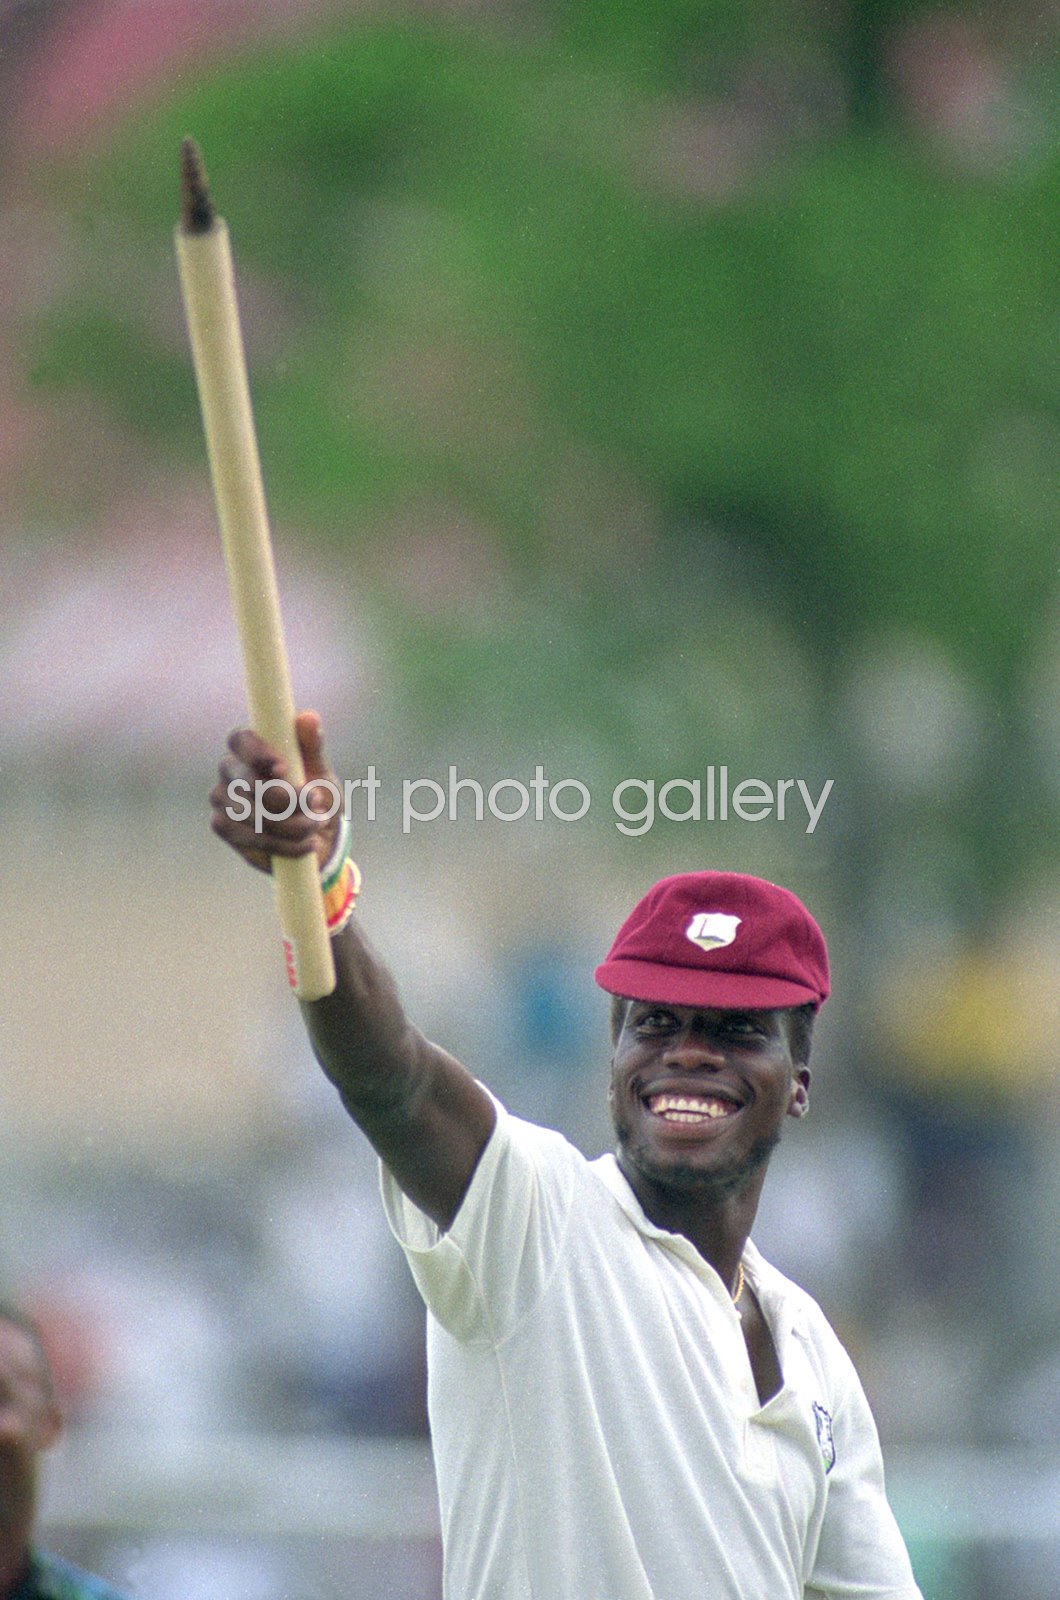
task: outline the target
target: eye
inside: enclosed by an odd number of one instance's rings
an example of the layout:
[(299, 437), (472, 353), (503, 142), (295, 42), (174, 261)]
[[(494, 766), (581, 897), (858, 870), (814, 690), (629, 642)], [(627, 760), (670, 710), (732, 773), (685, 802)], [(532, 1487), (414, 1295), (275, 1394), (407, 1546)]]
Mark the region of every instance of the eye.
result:
[(764, 1031), (759, 1021), (751, 1016), (738, 1015), (727, 1019), (724, 1025), (724, 1031), (734, 1036), (745, 1038), (751, 1038), (760, 1037)]
[(655, 1007), (641, 1014), (635, 1021), (635, 1026), (638, 1031), (653, 1032), (661, 1032), (671, 1028), (677, 1024), (673, 1013), (663, 1008)]

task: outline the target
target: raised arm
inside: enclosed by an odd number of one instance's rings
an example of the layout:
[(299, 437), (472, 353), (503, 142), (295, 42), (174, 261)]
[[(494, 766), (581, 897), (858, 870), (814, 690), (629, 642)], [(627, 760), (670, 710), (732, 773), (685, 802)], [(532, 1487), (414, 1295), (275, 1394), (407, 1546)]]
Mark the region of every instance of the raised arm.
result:
[[(457, 1060), (427, 1039), (406, 1017), (392, 976), (364, 939), (356, 915), (333, 941), (337, 983), (333, 994), (301, 1007), (317, 1060), (337, 1089), (348, 1112), (361, 1127), (407, 1196), (444, 1230), (451, 1224), (494, 1124), (495, 1112), (489, 1096)], [(287, 778), (284, 760), (250, 730), (240, 730), (230, 735), (229, 753), (220, 764), (219, 781), (210, 794), (213, 830), (253, 866), (268, 871), (271, 855), (297, 856), (314, 851), (321, 862), (327, 860), (338, 832), (338, 817), (323, 822), (297, 808), (285, 821), (264, 821), (259, 832), (254, 829), (253, 812), (243, 821), (243, 802), (233, 804), (233, 796), (254, 794), (254, 784)], [(319, 718), (307, 711), (296, 720), (308, 781), (333, 779), (323, 755)], [(270, 808), (279, 811), (278, 795)]]

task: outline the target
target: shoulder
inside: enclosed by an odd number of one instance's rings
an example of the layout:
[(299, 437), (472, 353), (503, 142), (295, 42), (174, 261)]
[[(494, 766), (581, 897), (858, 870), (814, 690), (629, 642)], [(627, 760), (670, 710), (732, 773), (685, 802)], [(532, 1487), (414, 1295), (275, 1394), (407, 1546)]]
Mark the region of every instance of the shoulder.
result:
[(384, 1202), (390, 1226), (406, 1253), (420, 1258), (449, 1256), (454, 1245), (465, 1255), (476, 1253), (492, 1239), (506, 1241), (506, 1248), (528, 1229), (544, 1228), (555, 1237), (590, 1169), (586, 1157), (561, 1133), (514, 1116), (491, 1094), (495, 1109), (495, 1123), (450, 1226), (444, 1233), (407, 1199), (385, 1166), (381, 1167)]
[(562, 1134), (515, 1117), (496, 1101), (496, 1122), (449, 1229), (443, 1232), (402, 1194), (391, 1174), (382, 1168), (383, 1196), (389, 1225), (404, 1251), (421, 1295), (437, 1323), (460, 1342), (496, 1344), (521, 1322), (539, 1302), (567, 1257), (575, 1214), (583, 1222), (592, 1209), (585, 1197), (591, 1183), (589, 1162)]
[(25, 1592), (26, 1600), (129, 1600), (101, 1577), (88, 1573), (50, 1552), (38, 1550), (33, 1553)]

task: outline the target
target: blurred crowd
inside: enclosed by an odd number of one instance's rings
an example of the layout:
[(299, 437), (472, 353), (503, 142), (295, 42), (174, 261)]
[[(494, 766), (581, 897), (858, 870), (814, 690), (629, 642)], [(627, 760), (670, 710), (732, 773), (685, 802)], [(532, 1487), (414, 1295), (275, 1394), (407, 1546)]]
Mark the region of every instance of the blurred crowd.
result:
[[(893, 1468), (945, 1448), (985, 1462), (977, 1513), (990, 1522), (1005, 1461), (1055, 1462), (1060, 1426), (1060, 1156), (1060, 965), (1054, 951), (1060, 884), (1049, 849), (1060, 768), (1060, 633), (1030, 623), (1055, 602), (1055, 361), (1031, 316), (1026, 370), (990, 369), (960, 463), (931, 406), (977, 376), (941, 304), (907, 327), (899, 275), (883, 339), (828, 254), (804, 321), (821, 323), (819, 390), (881, 418), (877, 457), (924, 468), (923, 502), (866, 521), (858, 628), (842, 636), (844, 544), (883, 497), (852, 441), (814, 478), (823, 426), (799, 412), (800, 346), (780, 349), (761, 391), (795, 430), (772, 438), (705, 406), (693, 374), (652, 442), (624, 432), (635, 398), (616, 366), (616, 429), (547, 410), (515, 355), (513, 329), (467, 217), (403, 193), (353, 228), (344, 182), (323, 185), (360, 257), (353, 357), (317, 339), (409, 474), (406, 499), (351, 515), (366, 532), (356, 563), (333, 539), (282, 563), (285, 608), (301, 698), (323, 711), (339, 764), (380, 757), (385, 783), (459, 762), (549, 759), (599, 788), (617, 760), (665, 779), (706, 761), (804, 759), (836, 786), (814, 841), (767, 824), (618, 840), (612, 826), (441, 828), (419, 839), (366, 838), (364, 915), (399, 973), (412, 1014), (519, 1114), (560, 1128), (590, 1155), (608, 1147), (606, 1008), (590, 977), (617, 914), (662, 872), (715, 864), (789, 881), (819, 916), (835, 958), (835, 993), (818, 1026), (811, 1116), (780, 1147), (754, 1236), (765, 1254), (818, 1297), (859, 1364)], [(35, 193), (36, 173), (107, 137), (136, 106), (177, 93), (200, 64), (361, 12), (342, 0), (24, 0), (0, 9), (0, 842), (6, 868), (0, 939), (12, 975), (2, 1023), (0, 1288), (37, 1320), (72, 1436), (172, 1441), (233, 1437), (425, 1439), (423, 1310), (383, 1220), (375, 1161), (317, 1070), (269, 955), (269, 897), (205, 839), (205, 797), (237, 700), (238, 667), (203, 471), (157, 461), (113, 398), (121, 376), (103, 341), (92, 395), (42, 389), (27, 378), (38, 320), (69, 291), (141, 313), (166, 361), (180, 345), (172, 262), (125, 283), (80, 192), (69, 215)], [(733, 200), (742, 227), (781, 157), (891, 118), (901, 175), (958, 216), (939, 301), (968, 273), (967, 314), (1013, 349), (1007, 317), (1030, 307), (1056, 335), (1041, 284), (1005, 280), (995, 317), (964, 224), (1001, 184), (1003, 215), (1052, 236), (1053, 205), (1018, 190), (1048, 168), (1055, 140), (1055, 7), (893, 4), (750, 8), (721, 83), (693, 24), (672, 83), (628, 117), (628, 192), (665, 212), (681, 242)], [(71, 1525), (55, 1529), (65, 1548), (143, 1600), (271, 1600), (303, 1593), (310, 1552)], [(905, 1506), (926, 1600), (1056, 1600), (1060, 1536), (1020, 1537), (1020, 1506), (990, 1539), (946, 1542), (959, 1490), (940, 1478), (927, 1504)], [(319, 1559), (319, 1596), (436, 1591), (437, 1548), (369, 1542)], [(380, 11), (528, 42), (567, 26), (580, 50), (578, 6), (440, 2)], [(298, 294), (249, 275), (247, 298), (269, 380), (283, 387), (299, 334)], [(496, 346), (452, 332), (464, 253), (501, 309)], [(738, 463), (686, 487), (683, 470), (743, 444), (778, 484), (745, 486)], [(1016, 646), (989, 610), (963, 611), (970, 571), (1005, 603)], [(918, 336), (930, 325), (961, 381), (919, 372)], [(588, 140), (585, 172), (605, 171), (576, 77), (571, 131)], [(331, 451), (336, 481), (359, 470), (362, 417)], [(615, 26), (646, 61), (641, 6), (615, 7)], [(977, 530), (1015, 530), (1006, 553), (964, 544), (966, 508)], [(283, 392), (277, 451), (310, 402)], [(549, 748), (528, 750), (526, 705), (540, 705)], [(629, 317), (633, 372), (658, 351)], [(90, 319), (72, 335), (74, 373), (99, 330)], [(888, 249), (904, 264), (916, 243), (897, 225)], [(550, 329), (562, 354), (580, 331), (562, 319)], [(311, 276), (306, 328), (328, 298)], [(313, 401), (352, 416), (345, 388)], [(928, 614), (932, 557), (946, 600)], [(778, 49), (769, 30), (782, 12), (793, 47)], [(768, 285), (747, 324), (772, 314)], [(589, 244), (588, 282), (608, 267)], [(668, 625), (643, 625), (662, 597)], [(1042, 548), (1054, 588), (1034, 579)], [(673, 360), (695, 339), (679, 325)]]

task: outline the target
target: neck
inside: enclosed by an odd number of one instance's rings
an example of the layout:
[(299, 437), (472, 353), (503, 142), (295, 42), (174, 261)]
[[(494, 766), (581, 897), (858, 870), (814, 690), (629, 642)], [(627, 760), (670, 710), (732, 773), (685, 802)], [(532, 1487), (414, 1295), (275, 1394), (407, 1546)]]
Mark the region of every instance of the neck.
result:
[(736, 1281), (738, 1267), (755, 1218), (765, 1173), (764, 1165), (733, 1186), (721, 1190), (708, 1184), (690, 1182), (687, 1187), (657, 1180), (634, 1167), (620, 1148), (617, 1156), (618, 1164), (649, 1220), (659, 1227), (687, 1238), (716, 1271), (730, 1290)]

